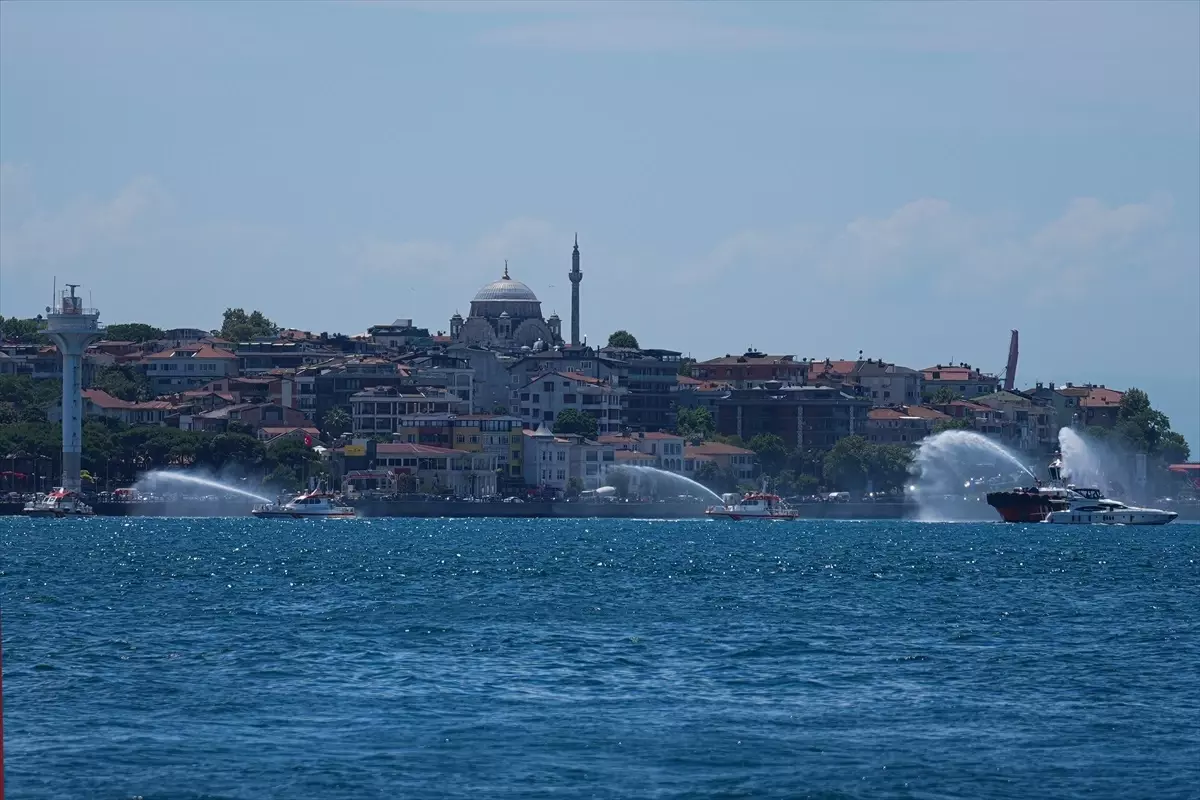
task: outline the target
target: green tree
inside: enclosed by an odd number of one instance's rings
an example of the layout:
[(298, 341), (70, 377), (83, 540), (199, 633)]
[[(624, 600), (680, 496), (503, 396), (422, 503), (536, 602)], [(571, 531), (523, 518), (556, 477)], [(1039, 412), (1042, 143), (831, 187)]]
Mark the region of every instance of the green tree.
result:
[(127, 341), (141, 343), (161, 339), (165, 336), (163, 330), (143, 323), (119, 323), (106, 325), (104, 337), (110, 341)]
[(0, 340), (24, 344), (39, 344), (48, 341), (41, 331), (45, 322), (40, 315), (35, 318), (27, 319), (0, 316)]
[(410, 473), (400, 473), (396, 475), (396, 491), (400, 494), (411, 494), (415, 492), (417, 488), (415, 477)]
[(322, 431), (329, 440), (334, 439), (350, 430), (353, 423), (351, 416), (344, 409), (335, 407), (325, 412), (322, 419)]
[(573, 476), (568, 479), (566, 487), (566, 492), (567, 497), (577, 497), (582, 493), (584, 486), (582, 479), (577, 476)]
[(639, 349), (639, 345), (637, 339), (627, 331), (622, 329), (614, 332), (609, 336), (607, 346), (617, 348), (624, 348)]
[(681, 358), (679, 363), (678, 374), (682, 376), (691, 377), (696, 363), (696, 359), (688, 357)]
[(679, 408), (676, 413), (676, 433), (688, 439), (710, 439), (716, 432), (715, 422), (709, 410), (703, 407), (696, 407), (692, 408)]
[(947, 405), (957, 400), (961, 400), (962, 396), (946, 386), (941, 386), (930, 396), (930, 403), (934, 405)]
[(503, 416), (508, 416), (510, 413), (509, 407), (501, 404), (496, 404), (492, 410), (492, 415)]
[(860, 491), (865, 489), (870, 469), (871, 454), (869, 442), (863, 436), (854, 435), (845, 437), (838, 441), (825, 457), (824, 474), (827, 485), (841, 490)]
[(269, 446), (266, 450), (266, 462), (268, 466), (273, 465), (268, 482), (288, 490), (295, 490), (303, 487), (310, 477), (323, 478), (325, 471), (322, 463), (312, 448), (304, 445), (302, 441), (293, 437), (284, 437)]
[(973, 430), (973, 425), (971, 420), (964, 418), (954, 418), (946, 420), (939, 420), (933, 425), (932, 432), (934, 435), (951, 430)]
[(788, 451), (783, 439), (775, 434), (763, 433), (757, 435), (751, 439), (747, 446), (754, 451), (761, 469), (766, 475), (775, 475), (783, 468), (788, 456)]
[(35, 380), (29, 375), (0, 376), (0, 402), (11, 403), (21, 420), (32, 422), (46, 422), (49, 409), (57, 407), (61, 400), (62, 388), (61, 381), (57, 379), (43, 379)]
[(150, 382), (147, 376), (139, 370), (129, 365), (109, 365), (96, 371), (92, 384), (92, 388), (98, 389), (120, 399), (132, 402), (148, 400), (151, 393)]
[(566, 435), (571, 434), (582, 436), (589, 439), (594, 439), (598, 434), (598, 423), (595, 416), (570, 407), (559, 412), (554, 422), (553, 429), (554, 434)]
[(223, 315), (223, 322), (220, 332), (221, 337), (235, 342), (246, 341), (257, 337), (272, 336), (278, 332), (278, 327), (258, 310), (252, 312), (248, 315), (243, 308), (227, 308)]

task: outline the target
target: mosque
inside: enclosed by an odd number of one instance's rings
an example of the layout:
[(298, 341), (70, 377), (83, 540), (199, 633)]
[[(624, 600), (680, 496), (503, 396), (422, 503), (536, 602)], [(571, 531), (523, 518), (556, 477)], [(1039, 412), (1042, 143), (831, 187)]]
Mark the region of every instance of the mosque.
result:
[[(450, 335), (456, 343), (476, 345), (505, 350), (544, 349), (567, 344), (562, 335), (560, 318), (554, 313), (547, 320), (542, 317), (541, 304), (534, 292), (525, 284), (510, 277), (506, 260), (502, 277), (482, 287), (471, 302), (469, 314), (465, 319), (457, 312), (450, 318)], [(582, 278), (577, 237), (572, 255), (572, 269), (568, 276), (572, 284), (572, 309), (571, 344), (579, 345), (579, 284)]]

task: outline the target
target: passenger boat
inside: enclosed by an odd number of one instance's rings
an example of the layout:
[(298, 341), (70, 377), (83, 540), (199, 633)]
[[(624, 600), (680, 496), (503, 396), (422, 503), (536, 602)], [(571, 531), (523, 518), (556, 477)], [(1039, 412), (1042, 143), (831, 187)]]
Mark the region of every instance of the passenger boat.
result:
[(332, 495), (317, 490), (301, 494), (285, 504), (264, 504), (255, 506), (250, 513), (255, 517), (268, 518), (355, 518), (356, 510), (352, 507), (338, 504)]
[(1101, 497), (1096, 498), (1081, 495), (1069, 499), (1067, 508), (1050, 512), (1042, 522), (1052, 524), (1100, 524), (1123, 525), (1162, 525), (1173, 521), (1177, 516), (1177, 512), (1131, 506), (1126, 505), (1118, 501)]
[(749, 492), (739, 499), (733, 494), (723, 495), (723, 505), (709, 507), (705, 512), (706, 516), (737, 520), (748, 519), (794, 520), (799, 518), (799, 512), (790, 506), (778, 496), (764, 492)]
[(25, 505), (22, 512), (25, 516), (38, 517), (85, 517), (94, 515), (93, 509), (83, 501), (79, 493), (58, 487), (44, 497), (30, 502)]

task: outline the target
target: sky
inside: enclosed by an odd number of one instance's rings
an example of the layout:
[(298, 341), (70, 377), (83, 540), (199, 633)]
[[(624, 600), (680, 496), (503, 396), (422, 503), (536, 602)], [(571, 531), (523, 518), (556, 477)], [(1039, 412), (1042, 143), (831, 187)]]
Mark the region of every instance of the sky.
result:
[(302, 3), (0, 3), (0, 315), (33, 316), (51, 300), (53, 281), (82, 283), (106, 323), (136, 321), (167, 327), (218, 327), (225, 307), (257, 308), (284, 326), (349, 334), (401, 317), (438, 331), (508, 264), (568, 326), (570, 248), (577, 232), (582, 255), (582, 330), (594, 344), (625, 328), (645, 346), (677, 349), (701, 359), (753, 349), (818, 358), (877, 357), (916, 368), (961, 360), (995, 373), (1004, 369), (1010, 330), (1021, 330), (1020, 387), (1047, 380), (1143, 387), (1200, 454), (1200, 3), (728, 3), (344, 2)]

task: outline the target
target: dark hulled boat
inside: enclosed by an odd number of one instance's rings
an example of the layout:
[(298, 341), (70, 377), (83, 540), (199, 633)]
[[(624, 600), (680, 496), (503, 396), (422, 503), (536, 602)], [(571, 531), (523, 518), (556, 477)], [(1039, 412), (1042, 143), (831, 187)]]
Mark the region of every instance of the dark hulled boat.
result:
[(1062, 463), (1060, 458), (1056, 458), (1048, 467), (1049, 483), (1044, 485), (1039, 482), (1034, 486), (1025, 488), (1018, 488), (988, 493), (986, 497), (987, 503), (999, 512), (1005, 522), (1026, 523), (1042, 522), (1053, 511), (1068, 509), (1072, 491), (1064, 484), (1062, 476)]

